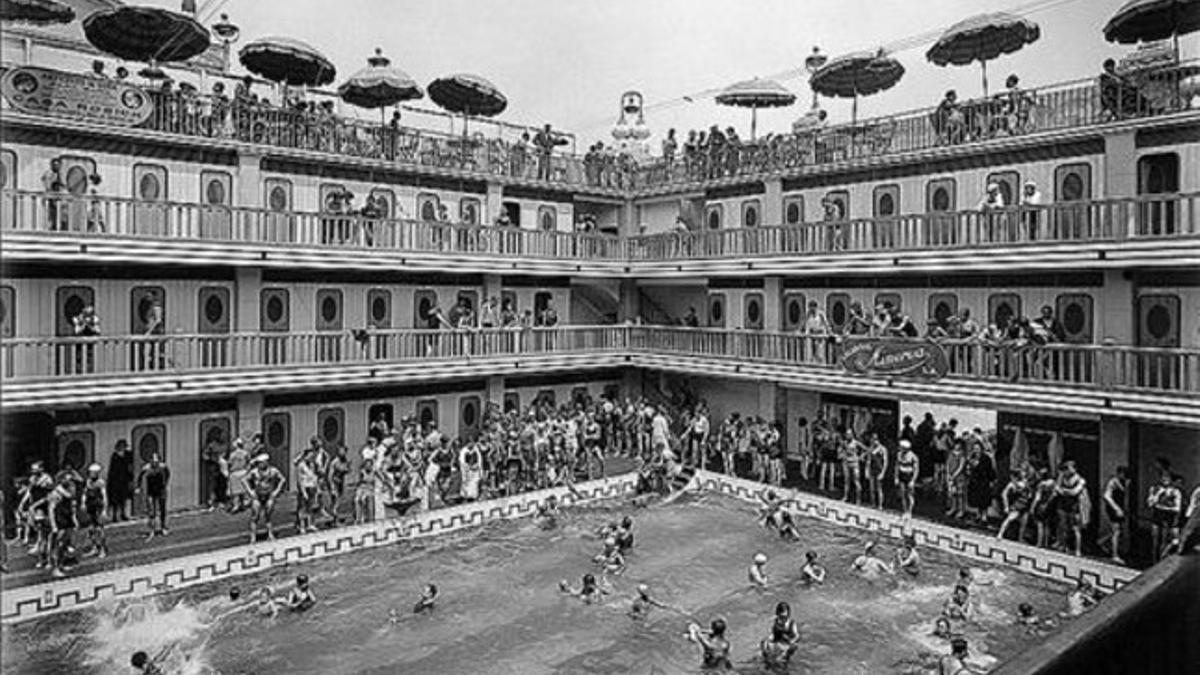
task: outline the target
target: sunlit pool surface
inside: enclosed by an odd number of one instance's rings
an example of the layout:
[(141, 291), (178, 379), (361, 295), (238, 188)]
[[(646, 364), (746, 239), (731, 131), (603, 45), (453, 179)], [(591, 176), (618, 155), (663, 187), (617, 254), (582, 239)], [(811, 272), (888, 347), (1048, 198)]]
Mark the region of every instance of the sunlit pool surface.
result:
[[(148, 601), (149, 607), (110, 607), (46, 618), (4, 631), (4, 673), (126, 673), (134, 650), (163, 655), (169, 673), (220, 674), (455, 673), (475, 675), (561, 673), (663, 674), (700, 672), (698, 648), (683, 638), (689, 618), (656, 608), (644, 622), (626, 616), (637, 584), (648, 583), (654, 594), (705, 623), (718, 615), (726, 618), (737, 672), (764, 672), (758, 661), (758, 642), (768, 634), (775, 602), (789, 600), (804, 637), (789, 671), (795, 673), (924, 673), (937, 666), (921, 653), (948, 653), (947, 642), (932, 636), (932, 623), (953, 587), (961, 559), (925, 548), (921, 577), (868, 582), (847, 571), (867, 535), (814, 520), (800, 521), (804, 541), (789, 544), (756, 525), (754, 507), (723, 496), (707, 495), (642, 509), (623, 503), (567, 511), (555, 529), (544, 530), (531, 520), (501, 522), (458, 534), (336, 557), (235, 580), (247, 596), (266, 583), (282, 590), (300, 571), (309, 575), (319, 604), (307, 613), (261, 618), (251, 610), (212, 620), (227, 609), (228, 582)], [(1038, 639), (1014, 624), (1017, 604), (1029, 601), (1043, 616), (1062, 610), (1065, 587), (1006, 569), (976, 567), (978, 620), (964, 629), (977, 662), (1004, 660)], [(635, 518), (636, 546), (605, 604), (590, 606), (558, 592), (558, 581), (597, 571), (589, 559), (600, 550), (595, 529), (628, 513)], [(824, 586), (804, 588), (798, 578), (805, 550), (816, 550), (830, 571)], [(760, 550), (768, 555), (769, 590), (751, 589), (745, 573), (752, 555)], [(413, 605), (425, 583), (435, 582), (442, 593), (432, 614), (411, 615)], [(388, 621), (392, 609), (400, 613), (399, 622)], [(892, 541), (879, 545), (890, 557)]]

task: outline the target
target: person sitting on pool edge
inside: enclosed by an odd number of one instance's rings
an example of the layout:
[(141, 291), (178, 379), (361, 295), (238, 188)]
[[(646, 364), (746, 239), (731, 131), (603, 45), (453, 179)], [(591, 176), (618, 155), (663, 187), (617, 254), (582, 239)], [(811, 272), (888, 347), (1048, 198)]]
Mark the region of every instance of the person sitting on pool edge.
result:
[(566, 594), (578, 597), (587, 604), (593, 604), (601, 601), (608, 591), (598, 586), (595, 576), (591, 572), (583, 575), (580, 588), (576, 589), (571, 588), (566, 580), (560, 581), (559, 586), (560, 591)]
[(894, 574), (892, 567), (874, 554), (875, 542), (865, 542), (863, 553), (855, 559), (851, 566), (851, 570), (868, 579), (877, 577), (883, 574)]
[(895, 569), (902, 570), (914, 577), (919, 576), (921, 567), (919, 554), (916, 548), (915, 540), (910, 534), (904, 537), (901, 548), (896, 551), (895, 556)]
[(426, 611), (430, 611), (434, 609), (436, 600), (438, 593), (438, 587), (434, 584), (430, 583), (425, 588), (421, 596), (413, 608), (413, 614), (419, 614)]
[(771, 669), (786, 668), (797, 648), (801, 636), (797, 625), (790, 612), (790, 606), (786, 601), (777, 604), (771, 631), (771, 635), (760, 643), (760, 647), (765, 665)]
[(767, 556), (762, 553), (758, 553), (754, 556), (753, 561), (748, 570), (748, 578), (751, 583), (759, 587), (767, 587), (767, 578), (765, 570), (765, 565), (768, 560)]
[(818, 554), (813, 551), (808, 551), (805, 555), (806, 560), (801, 572), (801, 580), (803, 584), (810, 585), (814, 583), (819, 584), (824, 582), (826, 575), (826, 570), (817, 562)]
[(315, 604), (316, 600), (310, 589), (307, 575), (301, 574), (296, 577), (296, 584), (290, 592), (287, 601), (287, 606), (290, 611), (297, 612), (302, 612), (308, 610)]
[(708, 669), (719, 669), (728, 670), (732, 669), (732, 663), (730, 657), (730, 645), (725, 636), (727, 626), (723, 618), (716, 618), (711, 622), (709, 635), (705, 635), (699, 625), (692, 623), (688, 625), (688, 638), (700, 646), (703, 654), (702, 661), (704, 667)]

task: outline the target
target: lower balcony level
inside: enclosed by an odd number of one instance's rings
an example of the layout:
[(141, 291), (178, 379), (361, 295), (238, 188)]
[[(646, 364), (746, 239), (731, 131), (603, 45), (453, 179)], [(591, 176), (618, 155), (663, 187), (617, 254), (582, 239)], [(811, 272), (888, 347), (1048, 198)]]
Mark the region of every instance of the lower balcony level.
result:
[(483, 376), (576, 371), (624, 367), (772, 382), (812, 390), (981, 405), (1002, 409), (1112, 416), (1200, 427), (1200, 350), (1084, 345), (1023, 345), (947, 341), (937, 344), (945, 354), (946, 376), (939, 378), (884, 377), (853, 373), (842, 365), (844, 343), (829, 338), (757, 331), (650, 327), (627, 325), (513, 330), (447, 331), (408, 330), (13, 339), (0, 344), (0, 372), (4, 384), (3, 411), (8, 412), (233, 395), (244, 392), (281, 392)]

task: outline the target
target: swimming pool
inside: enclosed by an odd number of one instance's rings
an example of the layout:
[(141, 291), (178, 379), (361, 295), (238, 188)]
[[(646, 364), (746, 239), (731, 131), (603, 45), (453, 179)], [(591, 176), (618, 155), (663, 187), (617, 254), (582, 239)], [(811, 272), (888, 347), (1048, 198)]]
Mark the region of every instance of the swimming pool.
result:
[[(946, 652), (946, 644), (928, 634), (964, 560), (924, 547), (924, 570), (917, 580), (867, 582), (846, 572), (867, 534), (814, 520), (800, 520), (803, 541), (791, 544), (756, 526), (754, 507), (728, 497), (706, 494), (639, 510), (623, 501), (569, 511), (555, 530), (543, 530), (530, 520), (498, 522), (467, 531), (293, 566), (145, 601), (153, 605), (118, 626), (112, 607), (61, 614), (6, 629), (4, 673), (125, 673), (130, 653), (139, 649), (155, 653), (172, 644), (171, 662), (184, 673), (449, 673), (534, 675), (540, 673), (690, 673), (699, 671), (698, 648), (681, 638), (689, 619), (667, 610), (654, 610), (643, 623), (625, 616), (637, 583), (649, 583), (653, 594), (706, 622), (717, 615), (726, 618), (738, 672), (757, 672), (758, 642), (767, 634), (776, 601), (789, 600), (803, 636), (791, 673), (920, 673), (920, 651)], [(1035, 639), (1013, 624), (1018, 603), (1031, 602), (1041, 615), (1061, 610), (1064, 586), (1007, 569), (987, 568), (978, 571), (979, 624), (966, 630), (974, 650), (1003, 660)], [(557, 591), (557, 581), (596, 571), (589, 559), (599, 550), (595, 529), (626, 514), (634, 516), (636, 541), (627, 570), (604, 605), (586, 605)], [(223, 596), (234, 582), (249, 594), (264, 583), (283, 588), (299, 571), (310, 575), (319, 603), (306, 614), (263, 619), (248, 611), (214, 622), (205, 617), (222, 612)], [(831, 576), (821, 587), (802, 588), (798, 573), (806, 549), (818, 551)], [(769, 556), (770, 589), (752, 590), (745, 578), (751, 556), (759, 550)], [(442, 591), (434, 613), (414, 617), (410, 610), (425, 583), (436, 582)], [(397, 623), (388, 621), (392, 608), (402, 615)], [(890, 555), (893, 543), (884, 541), (883, 554)]]

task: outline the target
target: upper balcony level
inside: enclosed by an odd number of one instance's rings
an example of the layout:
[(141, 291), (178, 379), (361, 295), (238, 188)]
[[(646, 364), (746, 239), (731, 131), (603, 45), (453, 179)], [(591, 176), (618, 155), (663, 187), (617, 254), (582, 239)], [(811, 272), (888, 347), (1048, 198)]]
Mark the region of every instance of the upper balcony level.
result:
[[(0, 343), (0, 375), (5, 385), (4, 410), (141, 402), (164, 396), (201, 398), (228, 395), (244, 390), (279, 391), (426, 381), (434, 373), (441, 378), (630, 367), (774, 382), (797, 387), (907, 399), (965, 402), (1005, 409), (1120, 416), (1200, 426), (1200, 350), (1149, 348), (1111, 345), (1044, 345), (944, 340), (937, 344), (946, 354), (947, 377), (935, 381), (850, 373), (840, 362), (844, 345), (841, 339), (781, 332), (653, 327), (624, 325), (442, 331), (420, 330), (372, 330), (67, 338), (19, 338)], [(931, 343), (912, 339), (914, 348)]]
[[(270, 106), (247, 98), (174, 91), (145, 91), (153, 106), (149, 119), (134, 128), (94, 121), (71, 123), (80, 132), (171, 143), (236, 147), (251, 152), (348, 158), (442, 175), (544, 185), (583, 193), (635, 196), (670, 194), (728, 181), (795, 175), (835, 167), (871, 166), (889, 158), (954, 153), (960, 148), (970, 152), (1015, 139), (1065, 135), (1117, 126), (1137, 127), (1152, 119), (1189, 119), (1197, 115), (1193, 62), (1170, 65), (1124, 78), (1092, 78), (962, 102), (953, 113), (941, 108), (928, 108), (795, 133), (772, 135), (756, 141), (699, 145), (640, 167), (628, 157), (605, 150), (580, 155), (539, 149), (527, 143), (477, 134), (458, 136), (406, 127), (367, 123), (324, 111), (302, 111)], [(7, 106), (4, 123), (53, 128), (62, 121)]]
[(142, 262), (275, 267), (296, 265), (370, 270), (401, 265), (414, 270), (445, 270), (449, 263), (460, 271), (609, 277), (662, 278), (696, 275), (867, 273), (1003, 268), (1014, 269), (1200, 265), (1200, 194), (1149, 195), (1135, 198), (1065, 202), (1045, 206), (904, 215), (890, 217), (659, 234), (626, 238), (616, 236), (279, 210), (5, 190), (0, 193), (0, 230), (5, 236), (4, 258), (11, 261)]

